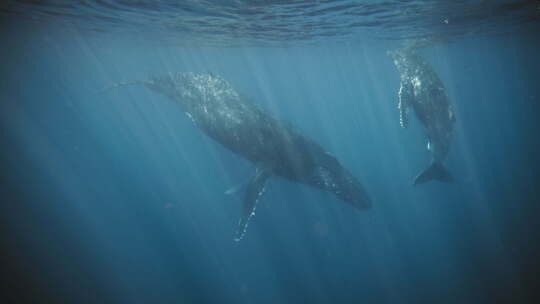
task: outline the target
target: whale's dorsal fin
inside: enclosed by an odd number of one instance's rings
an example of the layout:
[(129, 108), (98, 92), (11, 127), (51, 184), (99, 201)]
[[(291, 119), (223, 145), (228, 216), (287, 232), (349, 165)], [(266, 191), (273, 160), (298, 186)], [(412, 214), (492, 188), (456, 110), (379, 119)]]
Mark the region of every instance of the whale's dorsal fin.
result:
[(250, 219), (255, 213), (256, 205), (259, 199), (264, 192), (265, 184), (267, 180), (271, 175), (271, 170), (267, 168), (261, 167), (257, 167), (255, 174), (252, 179), (248, 182), (243, 203), (242, 212), (239, 222), (238, 230), (236, 234), (235, 241), (240, 241), (243, 237), (247, 229), (248, 224)]
[(411, 82), (407, 80), (402, 80), (398, 96), (399, 97), (398, 108), (400, 115), (400, 124), (402, 128), (408, 128), (408, 108), (411, 102), (413, 102), (414, 96), (414, 89)]

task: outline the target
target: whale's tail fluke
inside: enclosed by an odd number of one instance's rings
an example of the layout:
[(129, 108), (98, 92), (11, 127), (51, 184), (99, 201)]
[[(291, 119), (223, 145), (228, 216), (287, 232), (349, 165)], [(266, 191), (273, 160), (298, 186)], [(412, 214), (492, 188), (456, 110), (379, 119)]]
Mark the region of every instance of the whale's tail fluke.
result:
[(146, 85), (150, 82), (146, 81), (136, 80), (137, 81), (132, 81), (116, 83), (105, 87), (100, 90), (99, 93), (104, 93), (109, 91), (110, 90), (121, 87), (137, 85)]
[(161, 76), (155, 77), (144, 80), (137, 80), (133, 81), (121, 82), (107, 86), (99, 92), (103, 93), (115, 88), (138, 85), (145, 87), (153, 91), (172, 98), (176, 99), (178, 92), (183, 88), (182, 86), (186, 80), (191, 80), (194, 76), (190, 74), (186, 75), (183, 73), (171, 73)]
[(429, 167), (424, 170), (419, 174), (417, 176), (414, 180), (413, 185), (421, 184), (432, 180), (436, 180), (442, 182), (448, 183), (452, 183), (454, 180), (449, 172), (442, 164), (437, 162), (433, 162)]

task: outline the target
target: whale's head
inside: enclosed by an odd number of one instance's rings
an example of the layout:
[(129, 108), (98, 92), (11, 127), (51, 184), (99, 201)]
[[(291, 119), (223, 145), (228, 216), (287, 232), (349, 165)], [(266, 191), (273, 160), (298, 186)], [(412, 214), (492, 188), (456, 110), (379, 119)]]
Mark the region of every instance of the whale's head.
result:
[(328, 153), (326, 153), (323, 161), (318, 161), (312, 172), (309, 184), (315, 187), (331, 193), (341, 200), (351, 204), (356, 208), (361, 209), (366, 209), (371, 207), (371, 200), (367, 193), (359, 181), (346, 169), (342, 166), (336, 158)]
[(387, 51), (386, 54), (392, 58), (394, 64), (398, 69), (401, 73), (402, 73), (407, 65), (407, 63), (411, 54), (405, 50), (394, 50), (390, 51)]

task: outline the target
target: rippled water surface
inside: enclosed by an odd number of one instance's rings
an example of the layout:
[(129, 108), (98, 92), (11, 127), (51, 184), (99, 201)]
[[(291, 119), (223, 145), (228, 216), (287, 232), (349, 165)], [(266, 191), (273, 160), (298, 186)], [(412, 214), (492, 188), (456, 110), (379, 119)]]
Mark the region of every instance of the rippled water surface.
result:
[(199, 44), (230, 45), (241, 44), (294, 44), (317, 41), (322, 39), (341, 41), (358, 41), (369, 37), (396, 39), (417, 37), (447, 39), (460, 35), (473, 35), (506, 33), (528, 23), (538, 21), (540, 17), (540, 2), (536, 0), (521, 1), (499, 0), (466, 0), (444, 1), (440, 0), (386, 1), (354, 1), (348, 0), (326, 1), (275, 1), (251, 0), (197, 1), (193, 0), (179, 1), (114, 1), (110, 0), (96, 1), (8, 1), (2, 5), (1, 14), (29, 18), (46, 23), (50, 22), (103, 33), (123, 32), (145, 39), (166, 41), (176, 45)]

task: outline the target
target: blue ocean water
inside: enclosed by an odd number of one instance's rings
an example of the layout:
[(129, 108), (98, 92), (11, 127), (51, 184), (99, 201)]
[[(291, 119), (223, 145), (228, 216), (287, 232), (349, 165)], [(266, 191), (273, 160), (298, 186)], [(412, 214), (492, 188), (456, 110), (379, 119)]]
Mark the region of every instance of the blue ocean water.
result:
[[(189, 1), (175, 6), (142, 1), (135, 9), (122, 1), (35, 4), (30, 1), (13, 1), (1, 10), (0, 153), (1, 243), (4, 290), (0, 296), (7, 303), (536, 303), (539, 271), (539, 180), (540, 40), (538, 35), (539, 1), (502, 1), (497, 9), (483, 1), (455, 1), (469, 6), (452, 7), (436, 1), (416, 1), (401, 11), (400, 1), (361, 6), (355, 1), (322, 1), (316, 4), (299, 1)], [(253, 173), (253, 165), (214, 142), (193, 125), (179, 106), (141, 87), (127, 87), (104, 92), (100, 89), (121, 81), (140, 80), (174, 71), (209, 72), (225, 77), (241, 94), (286, 121), (331, 152), (362, 183), (374, 201), (372, 209), (360, 211), (324, 192), (275, 177), (271, 178), (243, 241), (233, 241), (241, 209), (242, 195), (225, 195), (226, 190), (246, 182)], [(413, 38), (433, 41), (420, 51), (441, 77), (456, 113), (455, 137), (446, 164), (456, 180), (452, 185), (434, 182), (412, 187), (413, 177), (427, 166), (430, 157), (421, 125), (413, 117), (409, 129), (400, 129), (397, 107), (399, 75), (387, 53)], [(455, 21), (455, 28), (433, 30)]]

